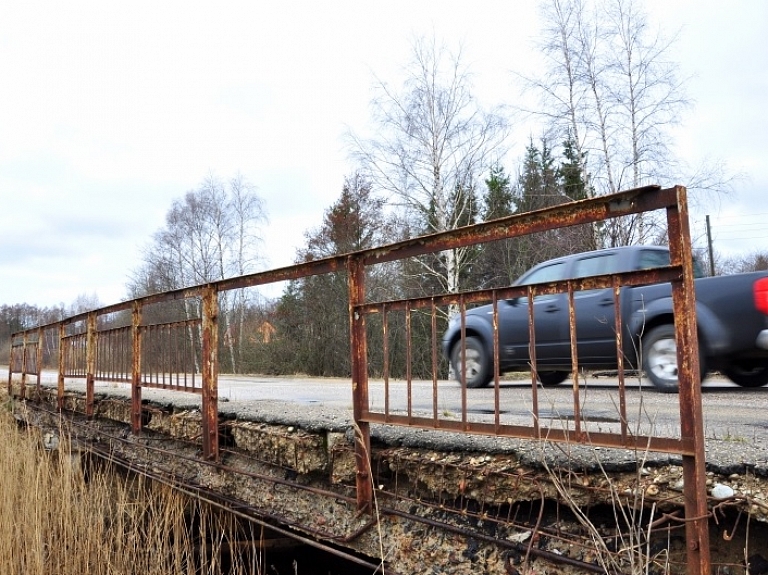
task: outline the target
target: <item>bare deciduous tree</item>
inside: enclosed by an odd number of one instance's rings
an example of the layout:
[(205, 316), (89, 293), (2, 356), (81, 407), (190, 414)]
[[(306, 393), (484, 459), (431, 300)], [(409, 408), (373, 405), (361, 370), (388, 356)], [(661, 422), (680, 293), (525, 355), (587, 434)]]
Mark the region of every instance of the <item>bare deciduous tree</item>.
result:
[(746, 255), (727, 257), (716, 257), (715, 262), (718, 275), (726, 275), (740, 273), (762, 271), (768, 271), (768, 252), (754, 251)]
[[(471, 222), (468, 212), (479, 208), (474, 198), (479, 180), (502, 151), (508, 131), (505, 119), (498, 113), (484, 111), (473, 96), (469, 74), (461, 62), (461, 53), (453, 54), (434, 40), (420, 39), (413, 44), (413, 59), (406, 71), (407, 76), (399, 90), (382, 81), (378, 81), (378, 96), (372, 102), (376, 136), (368, 139), (351, 135), (353, 152), (375, 187), (390, 193), (395, 202), (405, 213), (410, 229), (425, 232), (440, 232)], [(465, 249), (445, 251), (438, 260), (421, 260), (422, 272), (431, 275), (443, 289), (452, 292), (457, 291), (468, 253)]]
[[(166, 226), (154, 234), (153, 242), (146, 248), (142, 265), (134, 274), (128, 289), (133, 297), (205, 283), (251, 272), (259, 259), (259, 231), (266, 219), (262, 201), (256, 193), (255, 188), (239, 174), (226, 183), (211, 174), (195, 189), (174, 201), (166, 216)], [(231, 369), (236, 372), (242, 343), (237, 326), (242, 327), (246, 304), (244, 293), (230, 294), (224, 291), (221, 295), (220, 307), (224, 334), (223, 340), (228, 351)], [(200, 314), (191, 301), (184, 300), (184, 315), (188, 318)]]
[[(638, 0), (610, 0), (600, 3), (583, 0), (547, 0), (543, 9), (544, 31), (541, 47), (547, 63), (540, 76), (525, 79), (528, 86), (541, 94), (541, 114), (550, 125), (550, 140), (561, 142), (572, 136), (579, 156), (586, 159), (584, 169), (589, 189), (600, 195), (652, 183), (682, 183), (711, 190), (727, 191), (730, 179), (721, 170), (693, 173), (674, 154), (670, 128), (681, 122), (681, 113), (691, 105), (672, 54), (673, 42), (651, 28)], [(605, 243), (612, 245), (648, 242), (664, 235), (653, 220), (638, 216), (609, 222), (603, 229)]]
[(82, 293), (75, 298), (66, 311), (67, 315), (73, 316), (79, 314), (91, 311), (99, 308), (103, 306), (103, 305), (95, 292), (90, 294)]

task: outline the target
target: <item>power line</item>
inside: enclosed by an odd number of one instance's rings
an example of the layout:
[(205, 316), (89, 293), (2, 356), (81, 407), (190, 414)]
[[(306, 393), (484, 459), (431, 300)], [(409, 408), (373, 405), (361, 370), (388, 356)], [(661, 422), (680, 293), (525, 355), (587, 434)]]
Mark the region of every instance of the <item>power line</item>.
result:
[[(745, 216), (741, 215), (725, 215), (723, 216), (719, 216), (720, 219), (729, 220), (742, 218)], [(748, 215), (751, 217), (768, 216), (768, 212), (762, 212), (754, 213), (750, 212)]]
[[(755, 252), (768, 251), (766, 243), (768, 239), (768, 226), (765, 222), (768, 217), (768, 213), (756, 213), (746, 216), (750, 221), (744, 222), (745, 216), (741, 216), (739, 223), (726, 224), (715, 222), (713, 224), (709, 215), (705, 217), (707, 248), (711, 262), (713, 258), (712, 254), (715, 244), (730, 246), (730, 249), (737, 249), (744, 252)], [(753, 220), (756, 218), (765, 220), (762, 222)]]
[(763, 222), (747, 222), (739, 224), (718, 224), (718, 228), (734, 228), (755, 227), (766, 227), (766, 224)]
[(718, 240), (723, 241), (734, 241), (753, 240), (768, 239), (768, 235), (764, 234), (745, 233), (743, 234), (721, 234), (714, 230), (713, 233), (713, 237)]
[(715, 237), (719, 241), (728, 241), (726, 242), (738, 241), (754, 239), (768, 239), (768, 235), (761, 235), (759, 236), (743, 236), (721, 237)]

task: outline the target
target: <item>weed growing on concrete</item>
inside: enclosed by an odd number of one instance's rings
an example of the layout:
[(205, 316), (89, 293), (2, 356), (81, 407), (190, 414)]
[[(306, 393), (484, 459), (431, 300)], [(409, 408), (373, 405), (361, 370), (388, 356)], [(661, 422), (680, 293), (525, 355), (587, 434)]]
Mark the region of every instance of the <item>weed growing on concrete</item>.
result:
[[(606, 470), (599, 448), (592, 447), (592, 451), (603, 489), (607, 490), (612, 512), (613, 532), (609, 538), (605, 526), (597, 524), (580, 501), (578, 494), (584, 486), (575, 470), (549, 464), (546, 453), (548, 446), (560, 451), (566, 461), (571, 461), (570, 444), (549, 443), (545, 438), (540, 446), (541, 454), (540, 460), (560, 498), (592, 541), (592, 558), (608, 573), (629, 573), (633, 575), (647, 575), (651, 569), (669, 572), (669, 557), (665, 550), (656, 552), (651, 549), (651, 528), (657, 513), (655, 504), (648, 505), (642, 479), (649, 452), (640, 450), (635, 454), (636, 464), (636, 476), (633, 485), (621, 484)], [(639, 436), (641, 421), (645, 420), (652, 430), (656, 427), (653, 416), (647, 412), (641, 395), (637, 408), (636, 428), (632, 432)], [(589, 388), (586, 384), (582, 389), (582, 401), (586, 402)], [(568, 433), (568, 418), (561, 418), (560, 423)], [(585, 435), (589, 436), (590, 423), (584, 419)], [(580, 374), (583, 385), (587, 383), (585, 374)]]
[[(572, 470), (558, 469), (548, 464), (545, 455), (540, 459), (560, 497), (592, 541), (594, 558), (606, 573), (629, 573), (633, 575), (646, 575), (651, 567), (668, 572), (668, 559), (663, 551), (655, 555), (650, 548), (650, 532), (656, 513), (656, 504), (646, 505), (646, 492), (637, 486), (641, 485), (640, 476), (644, 467), (644, 460), (641, 453), (637, 465), (637, 477), (634, 488), (620, 485), (604, 467), (598, 451), (594, 451), (596, 464), (600, 471), (603, 485), (609, 492), (615, 529), (610, 537), (604, 527), (595, 523), (589, 512), (577, 499), (577, 493), (582, 487)], [(555, 444), (556, 449), (563, 449), (563, 445)], [(568, 458), (568, 452), (563, 453)]]
[[(384, 540), (384, 536), (379, 505), (377, 495), (377, 487), (374, 481), (373, 474), (369, 472), (368, 476), (371, 483), (371, 488), (373, 495), (373, 508), (371, 511), (374, 515), (376, 519), (376, 523), (379, 547), (379, 557), (381, 562), (379, 569), (376, 573), (381, 573), (381, 575), (385, 575), (385, 553), (383, 544)], [(369, 463), (371, 460), (371, 456), (366, 441), (364, 441), (362, 431), (356, 423), (354, 424), (355, 436), (355, 440)]]

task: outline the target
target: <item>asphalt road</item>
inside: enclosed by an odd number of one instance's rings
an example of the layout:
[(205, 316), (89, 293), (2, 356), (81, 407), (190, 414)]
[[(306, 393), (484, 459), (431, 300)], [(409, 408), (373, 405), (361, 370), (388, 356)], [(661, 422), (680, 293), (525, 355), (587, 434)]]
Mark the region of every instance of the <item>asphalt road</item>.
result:
[[(219, 400), (237, 405), (258, 401), (293, 403), (297, 405), (352, 412), (352, 393), (350, 379), (340, 378), (235, 376), (222, 374), (219, 378)], [(720, 377), (711, 377), (703, 382), (702, 393), (705, 427), (734, 436), (748, 437), (754, 434), (768, 434), (768, 388), (747, 389), (739, 387)], [(626, 381), (627, 414), (631, 420), (634, 414), (639, 418), (655, 422), (659, 426), (676, 427), (679, 419), (678, 395), (658, 393), (647, 381), (629, 376)], [(585, 419), (609, 423), (619, 416), (619, 386), (616, 378), (590, 376), (580, 381), (578, 409)], [(462, 390), (456, 382), (442, 380), (434, 390), (432, 381), (413, 381), (411, 388), (411, 409), (414, 414), (432, 416), (436, 402), (439, 417), (449, 417), (462, 413)], [(501, 381), (499, 392), (499, 411), (509, 422), (524, 423), (532, 418), (533, 406), (530, 382), (523, 380)], [(540, 418), (571, 419), (576, 409), (572, 381), (568, 380), (560, 386), (537, 389)], [(467, 413), (480, 417), (493, 415), (495, 404), (495, 391), (492, 385), (486, 388), (466, 390)], [(394, 413), (407, 412), (408, 385), (402, 381), (391, 381), (389, 385), (389, 410)], [(143, 398), (186, 404), (198, 401), (199, 395), (147, 388), (143, 390)], [(381, 413), (385, 408), (385, 386), (381, 380), (371, 380), (369, 387), (369, 409)], [(130, 392), (127, 385), (108, 382), (95, 382), (98, 392), (122, 394)], [(55, 372), (47, 372), (42, 375), (44, 384), (55, 384)], [(67, 387), (78, 389), (85, 383), (81, 380), (67, 380)]]
[[(749, 438), (756, 435), (768, 435), (768, 388), (748, 389), (741, 388), (721, 378), (712, 378), (705, 381), (702, 387), (705, 432), (714, 437)], [(283, 401), (303, 405), (352, 410), (352, 392), (349, 380), (307, 378), (303, 379), (257, 378), (221, 376), (219, 380), (219, 398), (237, 403), (259, 400)], [(619, 383), (615, 378), (591, 378), (582, 383), (575, 398), (572, 382), (568, 381), (554, 388), (538, 388), (538, 412), (541, 419), (553, 422), (572, 419), (577, 410), (582, 418), (608, 429), (619, 421), (620, 409)], [(673, 434), (679, 427), (680, 411), (677, 394), (660, 394), (648, 383), (635, 378), (626, 382), (626, 417), (635, 424)], [(461, 387), (453, 381), (439, 381), (435, 392), (432, 382), (414, 381), (411, 387), (411, 410), (413, 414), (432, 416), (436, 407), (439, 418), (461, 417), (462, 409)], [(533, 401), (530, 382), (501, 382), (499, 393), (499, 410), (502, 422), (520, 424), (533, 423)], [(468, 389), (466, 395), (466, 411), (475, 420), (492, 419), (495, 408), (495, 391), (493, 387), (479, 389)], [(406, 382), (391, 382), (389, 386), (389, 410), (394, 413), (407, 413), (408, 388)], [(385, 409), (385, 391), (383, 381), (370, 381), (369, 409), (382, 413)]]

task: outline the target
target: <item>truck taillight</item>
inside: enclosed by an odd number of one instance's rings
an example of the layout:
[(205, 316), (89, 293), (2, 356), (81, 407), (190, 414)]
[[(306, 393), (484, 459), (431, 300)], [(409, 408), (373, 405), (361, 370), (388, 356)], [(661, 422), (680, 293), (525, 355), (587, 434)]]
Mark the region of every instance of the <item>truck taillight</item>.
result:
[(758, 311), (768, 315), (768, 278), (763, 278), (756, 281), (754, 285), (755, 304)]

